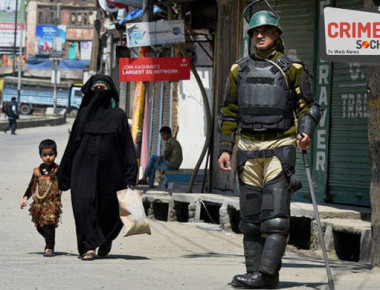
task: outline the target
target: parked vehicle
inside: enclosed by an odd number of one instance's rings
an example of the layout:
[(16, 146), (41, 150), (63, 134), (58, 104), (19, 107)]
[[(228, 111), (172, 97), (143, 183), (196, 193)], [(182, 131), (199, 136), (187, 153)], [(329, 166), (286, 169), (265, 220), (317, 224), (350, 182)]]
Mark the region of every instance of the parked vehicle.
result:
[[(19, 113), (26, 115), (32, 114), (33, 110), (39, 108), (54, 107), (54, 85), (48, 80), (35, 79), (21, 78), (21, 86), (19, 106)], [(62, 82), (57, 85), (57, 108), (66, 108), (68, 116), (72, 117), (76, 117), (79, 108), (82, 100), (82, 94), (79, 87), (73, 86), (72, 82)], [(17, 98), (18, 90), (17, 92), (18, 81), (18, 77), (4, 77), (3, 96), (3, 102), (10, 101), (13, 96)]]

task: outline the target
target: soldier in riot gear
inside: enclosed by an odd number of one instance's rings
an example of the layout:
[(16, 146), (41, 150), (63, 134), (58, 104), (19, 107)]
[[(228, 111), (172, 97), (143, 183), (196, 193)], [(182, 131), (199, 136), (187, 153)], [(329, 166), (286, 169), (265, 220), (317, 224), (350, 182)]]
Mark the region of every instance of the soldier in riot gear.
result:
[(263, 10), (255, 13), (249, 21), (248, 35), (252, 38), (256, 50), (254, 54), (242, 58), (232, 65), (227, 82), (225, 99), (221, 114), (221, 150), (218, 161), (220, 168), (225, 171), (231, 171), (230, 161), (235, 141), (235, 133), (239, 130), (239, 137), (237, 159), (237, 168), (239, 175), (241, 220), (239, 226), (244, 236), (243, 242), (247, 274), (236, 275), (231, 282), (234, 287), (252, 288), (275, 288), (279, 283), (279, 272), (289, 230), (290, 203), (291, 193), (299, 189), (301, 185), (294, 174), (296, 155), (296, 145), (304, 151), (310, 147), (310, 139), (320, 118), (320, 111), (312, 96), (308, 72), (300, 60), (284, 54), (281, 37), (282, 31), (276, 14), (271, 11)]

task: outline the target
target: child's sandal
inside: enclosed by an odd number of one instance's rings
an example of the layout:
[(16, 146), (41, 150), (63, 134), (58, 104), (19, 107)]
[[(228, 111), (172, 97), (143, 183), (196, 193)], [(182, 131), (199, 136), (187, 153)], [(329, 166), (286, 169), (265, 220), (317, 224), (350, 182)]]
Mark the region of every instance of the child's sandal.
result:
[(90, 250), (88, 251), (82, 255), (81, 259), (84, 261), (91, 261), (95, 259), (96, 255), (94, 250)]

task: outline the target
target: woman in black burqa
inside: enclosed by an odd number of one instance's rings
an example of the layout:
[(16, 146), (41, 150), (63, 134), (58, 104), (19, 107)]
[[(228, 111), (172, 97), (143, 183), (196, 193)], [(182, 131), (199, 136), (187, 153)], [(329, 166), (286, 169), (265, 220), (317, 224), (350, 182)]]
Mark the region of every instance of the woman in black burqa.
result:
[(119, 97), (112, 79), (108, 76), (102, 75), (94, 75), (86, 82), (81, 89), (84, 95), (77, 117), (73, 125), (69, 140), (62, 159), (58, 173), (59, 189), (64, 190), (71, 189), (72, 205), (75, 219), (78, 249), (83, 260), (93, 260), (95, 256), (95, 251), (98, 246), (98, 256), (105, 256), (110, 252), (112, 242), (118, 235), (123, 226), (119, 216), (119, 207), (116, 192), (129, 186), (135, 186), (138, 170), (135, 151), (130, 131), (125, 113), (118, 107)]

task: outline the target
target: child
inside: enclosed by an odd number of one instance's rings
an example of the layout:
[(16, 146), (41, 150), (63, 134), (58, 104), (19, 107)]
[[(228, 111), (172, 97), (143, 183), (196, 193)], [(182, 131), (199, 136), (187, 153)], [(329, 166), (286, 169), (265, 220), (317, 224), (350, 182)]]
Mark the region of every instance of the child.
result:
[(39, 167), (34, 168), (33, 175), (20, 205), (21, 210), (27, 205), (27, 201), (32, 195), (33, 201), (29, 209), (32, 220), (36, 225), (37, 230), (45, 239), (46, 244), (44, 252), (44, 257), (50, 257), (54, 256), (55, 235), (55, 229), (58, 225), (59, 218), (61, 213), (61, 193), (58, 188), (58, 180), (56, 176), (58, 165), (54, 162), (57, 155), (57, 148), (56, 144), (53, 140), (47, 139), (41, 142), (39, 146), (39, 153), (43, 163), (41, 163)]

